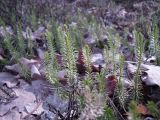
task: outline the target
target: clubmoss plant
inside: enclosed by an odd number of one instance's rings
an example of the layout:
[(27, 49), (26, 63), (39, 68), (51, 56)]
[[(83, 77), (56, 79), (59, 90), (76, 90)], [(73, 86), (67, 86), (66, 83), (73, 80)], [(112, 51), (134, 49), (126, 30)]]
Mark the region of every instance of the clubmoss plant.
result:
[(138, 112), (137, 107), (137, 103), (135, 101), (131, 101), (130, 105), (129, 106), (128, 120), (142, 120), (139, 113)]
[(72, 39), (76, 49), (78, 49), (82, 48), (82, 41), (83, 37), (81, 29), (76, 25), (78, 24), (71, 26), (70, 27), (70, 33), (73, 39)]
[(30, 20), (30, 22), (32, 29), (32, 30), (36, 30), (38, 25), (37, 22), (38, 24), (38, 20), (35, 12), (34, 9), (32, 9), (30, 14), (28, 14), (27, 18), (29, 22)]
[(26, 31), (28, 37), (27, 42), (27, 52), (28, 56), (34, 56), (33, 48), (34, 46), (33, 40), (31, 38), (31, 34), (32, 32), (30, 28), (28, 27), (27, 26)]
[(153, 56), (155, 55), (156, 57), (156, 64), (159, 65), (160, 65), (160, 56), (159, 58), (160, 54), (160, 50), (159, 39), (159, 32), (158, 25), (156, 19), (154, 19), (152, 23), (151, 29), (149, 33), (151, 34), (149, 34), (150, 38), (150, 46), (149, 44), (150, 55)]
[(61, 47), (60, 43), (60, 39), (58, 33), (59, 35), (58, 31), (59, 33), (58, 28), (58, 22), (56, 22), (55, 18), (51, 18), (53, 19), (50, 21), (50, 31), (52, 32), (53, 36), (52, 44), (55, 46), (55, 50), (60, 52), (60, 47)]
[(124, 70), (124, 65), (125, 61), (124, 60), (124, 56), (122, 55), (120, 55), (119, 62), (120, 60), (119, 67), (119, 77), (116, 90), (116, 94), (118, 98), (118, 100), (120, 104), (121, 108), (122, 107), (125, 112), (126, 110), (126, 105), (127, 99), (128, 101), (129, 94), (126, 88), (125, 87), (124, 82), (123, 78), (124, 80), (123, 75), (124, 77), (124, 72), (123, 68)]
[(154, 119), (159, 120), (160, 118), (160, 111), (156, 104), (152, 101), (148, 101), (147, 106), (147, 107), (149, 110), (149, 111), (154, 118)]
[(0, 26), (5, 26), (5, 22), (3, 20), (1, 16), (0, 18)]
[(112, 109), (107, 105), (105, 105), (104, 110), (104, 115), (100, 117), (97, 118), (97, 120), (117, 120), (117, 119), (114, 114)]
[(18, 47), (17, 52), (19, 51), (20, 55), (19, 57), (22, 56), (24, 56), (26, 52), (26, 44), (24, 38), (22, 34), (22, 29), (20, 23), (19, 24), (17, 27), (17, 41), (16, 39), (17, 43), (17, 46), (18, 44), (17, 49)]
[(68, 83), (70, 86), (75, 85), (73, 84), (77, 83), (77, 73), (76, 64), (76, 60), (75, 56), (76, 58), (75, 52), (76, 52), (72, 41), (73, 41), (70, 34), (68, 27), (65, 24), (64, 28), (64, 32), (61, 27), (60, 29), (59, 27), (59, 31), (63, 37), (59, 37), (61, 38), (60, 42), (61, 40), (61, 49), (62, 49), (61, 51), (63, 56), (65, 69), (66, 69), (67, 73), (68, 81), (69, 79)]
[(31, 83), (31, 73), (28, 68), (25, 68), (27, 67), (19, 62), (20, 67), (20, 71), (19, 75), (25, 79), (28, 83)]
[(96, 74), (96, 79), (98, 82), (98, 89), (101, 94), (105, 94), (106, 93), (105, 90), (105, 86), (106, 88), (105, 84), (106, 84), (105, 78), (106, 74), (104, 68), (101, 72)]
[(89, 85), (90, 84), (91, 86), (92, 80), (92, 76), (91, 72), (92, 74), (92, 69), (91, 56), (91, 50), (89, 46), (87, 45), (85, 45), (82, 50), (83, 54), (83, 58), (86, 70), (86, 76), (85, 80), (86, 78), (85, 82)]
[(6, 35), (6, 36), (3, 41), (2, 44), (3, 44), (3, 48), (8, 51), (7, 55), (11, 56), (10, 58), (16, 62), (20, 61), (18, 60), (20, 59), (18, 58), (25, 57), (33, 56), (33, 44), (31, 40), (27, 40), (23, 37), (22, 32), (21, 24), (20, 26), (18, 23), (17, 28), (16, 34), (15, 36), (13, 35), (8, 35), (10, 34)]
[(116, 57), (118, 49), (120, 43), (120, 39), (119, 39), (118, 35), (114, 35), (115, 33), (114, 29), (113, 28), (109, 28), (111, 29), (108, 29), (108, 43), (109, 47), (108, 47), (110, 51), (110, 54), (109, 54), (111, 57), (111, 63), (113, 67), (112, 73), (115, 75), (116, 75), (117, 66), (116, 63)]
[(142, 96), (141, 97), (141, 93), (140, 91), (142, 87), (140, 75), (141, 74), (141, 70), (140, 69), (142, 61), (142, 57), (144, 50), (145, 43), (143, 37), (142, 33), (138, 32), (139, 31), (134, 31), (135, 45), (135, 49), (137, 64), (137, 69), (133, 79), (134, 79), (134, 86), (133, 91), (134, 91), (133, 93), (134, 97), (133, 97), (136, 102), (138, 102)]
[(49, 81), (53, 84), (57, 84), (59, 83), (58, 80), (57, 76), (58, 72), (58, 66), (57, 61), (55, 57), (55, 48), (52, 41), (53, 40), (53, 36), (51, 32), (47, 30), (45, 35), (46, 35), (48, 46), (48, 50), (49, 48), (48, 53), (47, 51), (45, 55), (46, 69), (46, 74)]
[(13, 46), (14, 42), (14, 41), (11, 36), (11, 35), (8, 34), (4, 39), (4, 41), (3, 39), (4, 44), (3, 48), (7, 51), (8, 51), (8, 54), (7, 55), (11, 57), (7, 57), (12, 59), (8, 59), (12, 61), (12, 60), (17, 61), (18, 61), (19, 57), (20, 57), (20, 53), (17, 51), (17, 47)]

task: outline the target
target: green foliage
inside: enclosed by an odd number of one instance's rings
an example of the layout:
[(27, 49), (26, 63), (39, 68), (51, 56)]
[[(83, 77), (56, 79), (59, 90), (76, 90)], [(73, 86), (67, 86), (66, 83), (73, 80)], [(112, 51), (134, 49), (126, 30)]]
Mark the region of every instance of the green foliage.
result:
[(99, 25), (98, 23), (94, 17), (92, 15), (91, 17), (90, 24), (89, 28), (91, 29), (91, 34), (96, 38), (96, 42), (99, 47), (99, 42), (101, 38), (101, 36), (103, 32), (102, 29), (103, 31), (102, 27), (103, 28), (100, 23)]
[(79, 109), (84, 109), (85, 107), (85, 97), (83, 96), (79, 96), (79, 99), (78, 99), (80, 103), (80, 107), (82, 108)]
[(49, 49), (47, 53), (46, 51), (45, 57), (46, 71), (46, 76), (51, 83), (56, 85), (57, 83), (58, 85), (58, 80), (57, 76), (58, 72), (58, 66), (57, 61), (55, 57), (55, 48), (52, 41), (53, 41), (53, 36), (51, 32), (47, 30), (45, 35), (46, 35), (48, 45), (48, 49)]
[(153, 117), (157, 120), (159, 120), (160, 118), (160, 111), (156, 104), (152, 101), (149, 101), (147, 104), (147, 109), (148, 107), (149, 111)]
[(11, 55), (14, 50), (14, 46), (13, 48), (12, 43), (11, 36), (8, 34), (4, 39), (2, 45), (3, 43), (3, 46), (4, 50), (8, 50)]
[(100, 93), (105, 94), (105, 86), (106, 88), (105, 83), (106, 85), (105, 81), (106, 83), (105, 78), (106, 74), (104, 68), (101, 72), (96, 74), (96, 79), (98, 82), (98, 88)]
[(59, 32), (58, 29), (58, 24), (54, 18), (52, 18), (52, 20), (50, 22), (50, 28), (49, 28), (53, 35), (52, 43), (55, 47), (55, 51), (56, 50), (60, 51), (60, 46), (61, 48), (59, 35), (61, 33), (57, 33)]
[(24, 77), (24, 79), (30, 83), (31, 81), (31, 73), (28, 68), (25, 68), (27, 67), (19, 62), (20, 67), (20, 71), (19, 75), (22, 77)]
[(79, 10), (78, 12), (77, 21), (77, 25), (80, 29), (84, 28), (82, 29), (87, 28), (89, 27), (89, 21), (86, 16), (85, 18), (84, 16)]
[(140, 115), (137, 110), (137, 103), (135, 101), (131, 101), (131, 103), (129, 105), (129, 111), (128, 116), (128, 120), (141, 120)]
[(4, 41), (3, 39), (4, 44), (3, 48), (7, 50), (8, 52), (7, 56), (8, 55), (12, 57), (10, 57), (11, 59), (12, 60), (18, 61), (18, 60), (20, 56), (20, 55), (19, 51), (18, 53), (16, 47), (13, 46), (14, 41), (13, 40), (11, 36), (9, 35), (7, 35), (4, 39)]
[(71, 26), (70, 29), (70, 33), (72, 37), (72, 39), (76, 49), (80, 49), (82, 46), (82, 41), (83, 37), (81, 29), (76, 25), (77, 26)]
[[(50, 59), (53, 63), (55, 61), (55, 56), (54, 58), (55, 52), (55, 48), (53, 42), (53, 38), (54, 40), (53, 36), (52, 32), (51, 32), (48, 30), (47, 29), (45, 36), (46, 34), (47, 44), (48, 42), (47, 46), (48, 44), (49, 54)], [(54, 65), (55, 64), (53, 64), (53, 65)]]
[[(120, 72), (119, 75), (120, 73), (119, 81), (120, 83), (123, 75), (124, 70), (123, 72), (124, 66), (124, 64), (125, 60), (123, 59), (125, 59), (123, 55), (120, 55), (119, 59), (120, 63), (119, 68), (120, 68)], [(122, 83), (119, 84), (122, 85)]]
[[(82, 86), (89, 87), (91, 96), (96, 97), (99, 93), (106, 97), (110, 98), (106, 93), (106, 80), (105, 76), (111, 73), (112, 74), (119, 77), (117, 86), (116, 90), (116, 94), (120, 104), (121, 108), (126, 112), (126, 103), (129, 97), (133, 96), (133, 100), (129, 106), (128, 120), (141, 120), (139, 113), (137, 111), (137, 104), (141, 98), (141, 81), (140, 77), (141, 73), (140, 68), (142, 61), (142, 57), (144, 50), (145, 42), (142, 33), (134, 30), (135, 46), (135, 51), (137, 64), (137, 68), (136, 72), (134, 76), (134, 80), (132, 93), (129, 96), (129, 91), (126, 90), (122, 81), (123, 77), (124, 62), (124, 56), (120, 55), (118, 63), (116, 59), (116, 55), (119, 54), (119, 45), (121, 44), (119, 35), (117, 35), (115, 30), (112, 28), (107, 29), (97, 22), (93, 16), (89, 16), (85, 17), (83, 15), (79, 15), (77, 19), (77, 25), (68, 27), (67, 25), (62, 26), (54, 19), (50, 22), (48, 26), (45, 34), (48, 47), (48, 50), (45, 54), (45, 66), (46, 76), (49, 81), (58, 88), (59, 87), (60, 92), (58, 92), (66, 97), (71, 103), (76, 101), (76, 98), (78, 98), (81, 105), (81, 109), (85, 108), (86, 102), (85, 104), (86, 98), (78, 94), (77, 94), (75, 90), (77, 87), (78, 80), (76, 64), (76, 52), (75, 48), (82, 48), (83, 58), (86, 70), (86, 73), (82, 82)], [(2, 47), (8, 52), (8, 56), (15, 60), (17, 62), (20, 57), (24, 57), (33, 56), (33, 49), (34, 45), (31, 39), (31, 32), (37, 28), (38, 24), (39, 16), (37, 11), (32, 10), (28, 16), (27, 20), (31, 26), (31, 30), (28, 26), (26, 32), (28, 36), (27, 41), (23, 36), (21, 32), (23, 27), (18, 23), (16, 27), (16, 35), (14, 36), (8, 35), (4, 38)], [(89, 46), (87, 45), (82, 46), (83, 32), (81, 32), (86, 29), (97, 39), (97, 44), (99, 48), (104, 48), (103, 55), (104, 55), (105, 67), (98, 73), (94, 76), (92, 72), (92, 68), (91, 57), (92, 52)], [(157, 65), (160, 65), (160, 47), (158, 43), (159, 35), (159, 31), (157, 23), (153, 22), (152, 28), (149, 32), (150, 38), (150, 54), (156, 56)], [(104, 115), (96, 119), (101, 120), (117, 120), (114, 113), (115, 111), (110, 104), (106, 106), (106, 100), (104, 100)], [(57, 74), (60, 69), (64, 69), (67, 73), (67, 78), (69, 89), (65, 95), (66, 89), (62, 90), (63, 88), (58, 86), (59, 82)], [(147, 106), (149, 109), (151, 114), (158, 120), (160, 115), (158, 109), (156, 105), (152, 102), (148, 102)], [(25, 77), (25, 79), (30, 79), (30, 73), (26, 67), (21, 64), (21, 70), (20, 75)], [(100, 44), (100, 40), (102, 35), (107, 32), (108, 39), (108, 45), (104, 45)], [(63, 57), (63, 65), (59, 65), (56, 58), (55, 53), (57, 51), (61, 53)], [(16, 22), (17, 16), (11, 15), (10, 20)], [(6, 23), (0, 18), (0, 25), (4, 25)], [(98, 83), (96, 87), (92, 84), (95, 82)], [(108, 67), (113, 65), (113, 69)], [(72, 107), (68, 109), (72, 112)], [(91, 98), (91, 101), (94, 101), (94, 98)], [(9, 8), (8, 7), (7, 12)]]
[(28, 27), (27, 26), (26, 32), (28, 37), (27, 42), (27, 52), (28, 56), (33, 56), (34, 55), (33, 50), (34, 44), (32, 39), (31, 38), (31, 34), (32, 32), (30, 28)]
[(85, 45), (82, 50), (83, 54), (83, 58), (86, 69), (87, 74), (91, 74), (92, 70), (91, 63), (91, 50), (88, 45)]
[(113, 68), (112, 72), (115, 76), (117, 67), (116, 64), (116, 56), (118, 52), (118, 48), (120, 44), (120, 40), (119, 35), (115, 34), (115, 30), (113, 28), (109, 28), (111, 29), (108, 29), (108, 46), (109, 44), (108, 49), (110, 50), (110, 54), (109, 54), (111, 58), (111, 61), (110, 61), (113, 66)]
[(154, 19), (152, 25), (151, 29), (149, 33), (150, 39), (150, 46), (149, 44), (150, 55), (153, 55), (151, 56), (155, 55), (156, 57), (156, 61), (157, 65), (160, 65), (160, 56), (159, 58), (160, 54), (160, 46), (158, 41), (159, 39), (159, 32), (158, 25), (156, 19)]
[(17, 27), (16, 35), (14, 36), (15, 35), (11, 35), (8, 33), (4, 39), (3, 39), (1, 44), (3, 45), (2, 48), (6, 51), (6, 55), (9, 60), (15, 60), (13, 61), (18, 62), (18, 59), (22, 57), (29, 57), (33, 56), (33, 44), (31, 39), (27, 40), (29, 39), (24, 39), (23, 35), (22, 34), (22, 30), (21, 25), (18, 24)]
[(140, 68), (142, 61), (142, 57), (144, 50), (145, 43), (143, 37), (142, 33), (138, 32), (139, 31), (134, 31), (134, 37), (136, 42), (135, 43), (135, 49), (137, 64), (137, 68), (136, 72), (134, 76), (134, 81), (133, 96), (134, 94), (133, 99), (137, 102), (139, 101), (141, 96), (141, 92), (140, 92), (142, 85), (141, 86), (140, 72), (141, 74)]
[(85, 77), (84, 84), (90, 86), (92, 85), (92, 80), (93, 78), (91, 72), (92, 74), (92, 70), (91, 55), (91, 50), (89, 46), (87, 45), (85, 45), (82, 50), (83, 56), (83, 60), (85, 65), (86, 71), (86, 73)]
[(104, 110), (104, 115), (96, 119), (99, 120), (117, 120), (117, 119), (114, 114), (113, 111), (109, 106), (105, 105)]
[(5, 23), (1, 17), (0, 18), (0, 26), (4, 26), (5, 24)]
[[(1, 0), (0, 7), (0, 14), (2, 21), (5, 21), (3, 22), (7, 25), (15, 25), (16, 21), (17, 19), (18, 21), (19, 12), (17, 12), (17, 4), (18, 6), (19, 2), (17, 2), (22, 0), (11, 0), (13, 1), (7, 0)], [(12, 4), (12, 8), (11, 6)]]
[(8, 64), (9, 64), (9, 61), (5, 59), (4, 60), (0, 60), (0, 72), (2, 70), (3, 72), (3, 67)]
[(30, 14), (28, 19), (31, 23), (31, 26), (33, 30), (36, 30), (38, 25), (37, 24), (38, 22), (36, 14), (34, 10), (34, 8), (31, 12), (31, 14)]
[(124, 61), (125, 63), (124, 58), (124, 56), (122, 55), (120, 55), (119, 62), (120, 60), (119, 67), (119, 77), (117, 86), (116, 91), (117, 95), (116, 93), (117, 96), (121, 107), (126, 111), (126, 107), (125, 109), (126, 105), (129, 95), (128, 91), (126, 89), (123, 81), (124, 81), (122, 76), (124, 75), (124, 70), (123, 72), (124, 66)]
[(17, 47), (16, 45), (17, 49), (17, 52), (21, 53), (20, 54), (19, 58), (20, 56), (24, 56), (26, 52), (26, 45), (25, 41), (21, 32), (22, 32), (21, 25), (18, 25), (17, 28), (17, 39), (16, 37), (17, 41), (16, 39), (17, 45), (16, 43)]
[(155, 55), (157, 48), (158, 40), (159, 36), (159, 32), (157, 22), (154, 20), (152, 24), (152, 26), (150, 32), (150, 47), (149, 45), (150, 49), (150, 53), (151, 55)]
[(77, 81), (77, 76), (76, 63), (75, 54), (75, 50), (72, 40), (69, 30), (67, 26), (64, 26), (64, 30), (63, 33), (61, 28), (59, 28), (59, 32), (61, 33), (59, 37), (60, 37), (61, 45), (62, 50), (61, 50), (64, 60), (64, 65), (67, 72), (67, 76), (69, 81), (69, 85), (72, 85), (76, 83)]

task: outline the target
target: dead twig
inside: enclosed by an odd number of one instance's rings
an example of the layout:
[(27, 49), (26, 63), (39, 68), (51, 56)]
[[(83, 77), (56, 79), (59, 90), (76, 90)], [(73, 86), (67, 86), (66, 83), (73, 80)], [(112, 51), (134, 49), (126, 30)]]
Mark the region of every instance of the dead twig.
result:
[(48, 104), (49, 107), (51, 112), (52, 112), (59, 116), (61, 120), (65, 120), (65, 118), (61, 113), (60, 111), (56, 109), (53, 105)]
[(118, 114), (121, 119), (121, 120), (125, 120), (125, 119), (119, 111), (113, 102), (108, 96), (107, 98), (111, 106), (117, 114)]
[(35, 112), (39, 107), (42, 103), (42, 101), (40, 101), (36, 104), (38, 105), (29, 113), (27, 114), (29, 115), (24, 116), (23, 119), (26, 119), (27, 118)]

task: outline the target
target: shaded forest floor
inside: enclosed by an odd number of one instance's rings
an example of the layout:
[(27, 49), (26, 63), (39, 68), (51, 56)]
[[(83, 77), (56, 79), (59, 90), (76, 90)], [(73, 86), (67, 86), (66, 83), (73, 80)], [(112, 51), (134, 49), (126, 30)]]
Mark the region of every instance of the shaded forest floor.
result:
[(101, 0), (98, 2), (95, 0), (79, 0), (57, 1), (53, 2), (49, 0), (29, 1), (13, 2), (11, 7), (11, 2), (3, 1), (0, 5), (1, 12), (0, 23), (0, 120), (160, 120), (160, 76), (160, 44), (159, 40), (160, 30), (160, 2), (151, 0), (143, 1), (118, 1)]

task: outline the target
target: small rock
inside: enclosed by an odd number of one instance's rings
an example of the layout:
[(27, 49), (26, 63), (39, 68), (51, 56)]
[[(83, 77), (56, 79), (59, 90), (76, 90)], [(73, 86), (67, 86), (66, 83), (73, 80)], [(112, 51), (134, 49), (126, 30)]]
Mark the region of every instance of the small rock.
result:
[(1, 72), (0, 75), (0, 83), (2, 84), (6, 84), (7, 86), (7, 87), (11, 88), (16, 86), (18, 83), (18, 82), (15, 78), (15, 76), (9, 73), (5, 72)]
[(35, 65), (32, 65), (31, 70), (31, 75), (32, 79), (36, 80), (41, 78), (42, 77), (38, 69)]
[(38, 56), (40, 59), (44, 59), (45, 53), (45, 51), (39, 48), (37, 50)]
[[(44, 110), (42, 106), (42, 103), (38, 103), (36, 104), (32, 102), (33, 103), (28, 103), (25, 107), (25, 108), (29, 114), (30, 113), (38, 106), (38, 107), (33, 113), (33, 114), (40, 115)], [(40, 104), (39, 106), (37, 105)]]
[(6, 69), (15, 73), (20, 73), (21, 69), (21, 66), (19, 64), (15, 64), (13, 65), (6, 65), (5, 67)]

